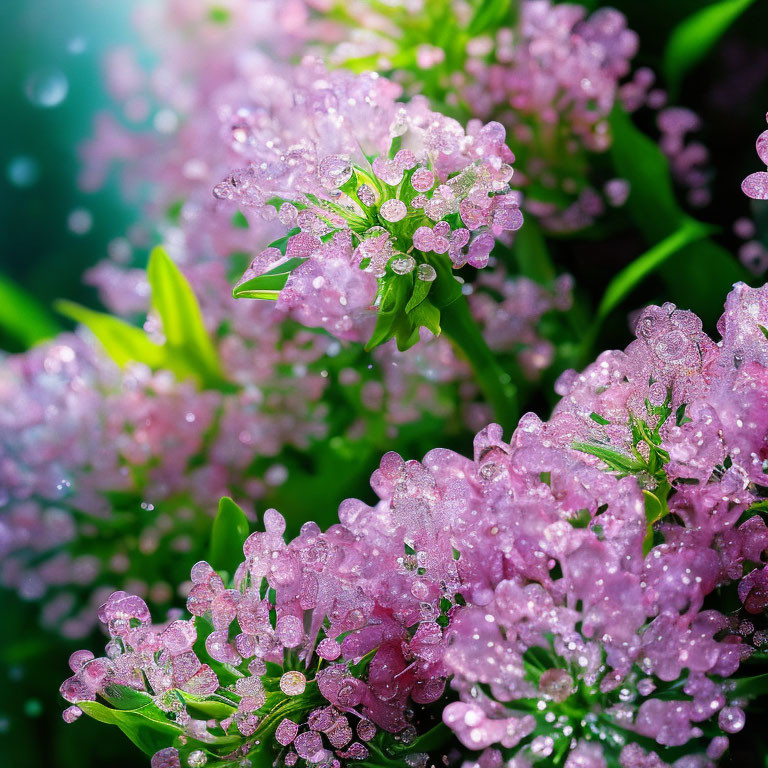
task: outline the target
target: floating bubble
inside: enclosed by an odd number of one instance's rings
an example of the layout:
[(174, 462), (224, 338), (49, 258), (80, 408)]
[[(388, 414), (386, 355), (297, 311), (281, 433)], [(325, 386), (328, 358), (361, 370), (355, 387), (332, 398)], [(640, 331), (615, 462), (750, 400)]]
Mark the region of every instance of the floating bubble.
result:
[(20, 155), (13, 158), (9, 163), (6, 170), (6, 175), (9, 182), (15, 186), (22, 188), (27, 188), (32, 186), (38, 181), (40, 173), (39, 165), (35, 159), (30, 156), (24, 155)]
[(87, 234), (91, 230), (93, 223), (93, 218), (91, 212), (84, 208), (76, 208), (69, 213), (67, 220), (67, 225), (72, 234), (81, 235)]
[(87, 45), (87, 41), (85, 37), (81, 35), (75, 35), (68, 40), (66, 48), (68, 53), (75, 55), (79, 55), (85, 52)]
[(35, 71), (28, 76), (23, 89), (28, 99), (33, 105), (43, 108), (54, 108), (63, 102), (67, 96), (69, 88), (68, 79), (61, 70), (45, 68)]

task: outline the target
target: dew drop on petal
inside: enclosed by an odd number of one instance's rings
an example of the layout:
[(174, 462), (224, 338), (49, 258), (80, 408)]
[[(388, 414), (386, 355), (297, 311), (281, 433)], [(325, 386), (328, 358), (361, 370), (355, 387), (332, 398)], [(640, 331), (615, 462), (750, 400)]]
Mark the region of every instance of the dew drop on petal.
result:
[(401, 200), (395, 199), (390, 199), (383, 203), (380, 209), (380, 213), (383, 218), (390, 222), (396, 222), (402, 220), (407, 214), (407, 210), (406, 206)]
[(348, 159), (339, 155), (331, 155), (326, 157), (319, 163), (318, 170), (318, 175), (322, 184), (327, 188), (334, 189), (343, 186), (351, 177), (353, 172), (352, 167)]
[(356, 193), (359, 200), (364, 206), (371, 206), (375, 204), (376, 198), (373, 190), (368, 184), (362, 184), (357, 188)]
[(283, 674), (280, 680), (280, 688), (285, 695), (290, 696), (294, 696), (301, 695), (304, 691), (306, 687), (306, 678), (301, 672), (295, 671), (288, 671)]

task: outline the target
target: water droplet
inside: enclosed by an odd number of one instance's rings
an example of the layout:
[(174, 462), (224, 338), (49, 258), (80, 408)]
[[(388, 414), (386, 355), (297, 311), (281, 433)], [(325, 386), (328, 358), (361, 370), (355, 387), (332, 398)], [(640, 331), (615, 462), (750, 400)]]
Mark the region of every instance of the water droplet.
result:
[(57, 69), (43, 68), (33, 72), (28, 76), (23, 89), (28, 99), (33, 105), (43, 108), (54, 108), (63, 102), (68, 94), (69, 84), (65, 74)]
[(206, 765), (208, 759), (206, 754), (201, 750), (195, 750), (188, 755), (187, 759), (187, 763), (190, 768), (201, 768)]
[(32, 157), (25, 155), (19, 155), (11, 160), (7, 166), (6, 175), (10, 183), (21, 188), (27, 188), (32, 186), (38, 181), (40, 173), (39, 167), (37, 161)]
[(93, 224), (93, 218), (91, 212), (84, 208), (78, 208), (71, 211), (67, 219), (67, 226), (72, 233), (78, 235), (83, 235), (89, 232)]
[(431, 282), (435, 280), (437, 275), (436, 270), (431, 265), (427, 264), (420, 264), (418, 268), (417, 278), (425, 282)]
[(348, 159), (339, 155), (331, 155), (326, 157), (319, 163), (318, 170), (318, 175), (322, 184), (329, 189), (336, 189), (342, 186), (351, 178), (353, 171), (352, 167)]
[(393, 259), (390, 263), (392, 271), (399, 275), (403, 275), (411, 273), (414, 270), (416, 263), (412, 256), (401, 255)]
[(407, 209), (405, 204), (399, 199), (390, 199), (383, 203), (380, 209), (380, 214), (385, 220), (393, 223), (402, 220), (407, 214)]
[(304, 691), (306, 687), (306, 679), (304, 675), (297, 671), (288, 671), (283, 674), (279, 683), (281, 691), (287, 696), (294, 696), (301, 695)]

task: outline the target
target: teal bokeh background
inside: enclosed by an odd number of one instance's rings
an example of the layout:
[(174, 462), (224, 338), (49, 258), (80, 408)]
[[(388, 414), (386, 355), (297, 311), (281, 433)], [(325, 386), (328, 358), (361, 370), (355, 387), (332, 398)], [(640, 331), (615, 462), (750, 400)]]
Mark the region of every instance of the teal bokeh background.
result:
[[(109, 242), (124, 235), (137, 216), (136, 209), (122, 200), (114, 177), (100, 193), (88, 194), (79, 190), (77, 146), (90, 134), (96, 112), (111, 105), (103, 87), (102, 64), (106, 51), (118, 44), (138, 42), (130, 24), (131, 0), (6, 0), (0, 4), (0, 95), (3, 104), (0, 140), (0, 273), (16, 281), (47, 307), (59, 296), (96, 306), (96, 293), (81, 282), (84, 270), (107, 255)], [(77, 647), (98, 647), (99, 639), (69, 643), (37, 629), (37, 607), (19, 604), (14, 596), (4, 594), (0, 611), (0, 767), (53, 766), (59, 768), (143, 766), (149, 764), (136, 748), (114, 730), (84, 718), (71, 727), (63, 724), (57, 686), (67, 675), (66, 659)], [(703, 140), (710, 146), (717, 173), (713, 202), (701, 217), (718, 223), (727, 242), (730, 223), (749, 208), (738, 190), (738, 181), (760, 164), (751, 149), (768, 107), (768, 67), (765, 32), (768, 27), (768, 0), (760, 0), (686, 83), (681, 100), (704, 116)], [(609, 4), (623, 9), (642, 39), (640, 62), (657, 68), (667, 35), (676, 22), (704, 3), (700, 0), (616, 0)], [(597, 243), (576, 238), (562, 245), (581, 289), (595, 295), (626, 246), (621, 239)], [(745, 740), (740, 754), (738, 743), (732, 764), (748, 768), (758, 759), (752, 742)], [(91, 226), (79, 235), (67, 224), (74, 213), (81, 218), (90, 216)], [(616, 344), (627, 344), (627, 327), (615, 325)], [(0, 336), (0, 347), (19, 352), (18, 341)], [(630, 255), (636, 244), (630, 241), (626, 250)], [(585, 1), (592, 8), (603, 3)], [(40, 100), (58, 103), (41, 106)]]
[[(114, 179), (100, 194), (85, 194), (78, 189), (78, 145), (89, 135), (96, 111), (109, 105), (102, 78), (102, 60), (107, 49), (132, 40), (130, 1), (89, 0), (25, 0), (19, 3), (5, 2), (0, 13), (0, 92), (3, 102), (0, 138), (0, 271), (35, 294), (47, 306), (56, 298), (65, 297), (93, 303), (93, 293), (81, 284), (83, 270), (106, 255), (108, 242), (124, 232), (132, 218), (130, 209), (121, 202)], [(82, 235), (72, 231), (67, 221), (90, 217), (92, 224)]]

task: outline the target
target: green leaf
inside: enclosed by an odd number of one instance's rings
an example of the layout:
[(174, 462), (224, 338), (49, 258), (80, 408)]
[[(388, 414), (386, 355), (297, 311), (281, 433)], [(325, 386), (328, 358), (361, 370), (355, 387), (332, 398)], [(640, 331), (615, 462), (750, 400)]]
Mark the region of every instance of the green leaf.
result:
[(134, 710), (149, 706), (155, 707), (151, 697), (146, 693), (121, 684), (108, 684), (100, 695), (110, 704), (116, 709), (125, 710)]
[(682, 21), (673, 31), (667, 44), (664, 55), (663, 68), (672, 98), (675, 101), (683, 80), (687, 73), (703, 59), (726, 31), (746, 9), (752, 5), (755, 0), (719, 0), (695, 12)]
[(205, 327), (200, 307), (189, 283), (162, 247), (156, 247), (150, 255), (147, 273), (152, 292), (152, 304), (160, 316), (167, 345), (170, 354), (189, 366), (191, 372), (198, 375), (203, 382), (220, 381), (224, 379), (216, 351)]
[(205, 720), (212, 719), (222, 720), (234, 714), (236, 710), (236, 705), (221, 698), (214, 695), (202, 697), (187, 693), (183, 691), (177, 691), (184, 700), (187, 710), (192, 717)]
[(520, 274), (541, 284), (548, 284), (555, 278), (556, 274), (544, 236), (538, 223), (533, 216), (526, 218), (524, 225), (516, 234), (512, 250), (517, 261)]
[(752, 698), (768, 694), (768, 674), (761, 674), (761, 675), (733, 680), (734, 688), (733, 694), (735, 698), (743, 697)]
[(213, 523), (209, 560), (212, 566), (218, 570), (225, 570), (231, 574), (243, 559), (243, 545), (249, 534), (249, 525), (248, 520), (241, 508), (230, 497), (224, 497), (220, 500), (218, 513)]
[(590, 413), (590, 419), (591, 419), (601, 425), (606, 425), (610, 423), (609, 420), (594, 412)]
[(621, 452), (614, 449), (592, 443), (578, 442), (574, 442), (571, 448), (596, 456), (609, 466), (612, 470), (626, 474), (632, 474), (643, 469), (643, 465), (633, 458)]
[(441, 315), (440, 310), (435, 307), (428, 299), (424, 299), (420, 304), (407, 315), (415, 328), (425, 327), (436, 336), (439, 336), (441, 332), (440, 321)]
[(0, 275), (0, 329), (22, 344), (27, 347), (56, 335), (60, 329), (45, 307), (40, 304), (34, 297), (26, 292), (7, 277)]
[(655, 494), (647, 490), (643, 490), (645, 506), (646, 521), (647, 525), (644, 540), (643, 549), (644, 555), (647, 555), (653, 547), (653, 528), (654, 524), (663, 518), (668, 510), (665, 509), (660, 500)]
[[(613, 139), (610, 151), (616, 174), (630, 182), (630, 192), (627, 204), (628, 212), (650, 246), (670, 236), (691, 220), (676, 202), (667, 161), (657, 144), (637, 129), (623, 109), (616, 107), (610, 117)], [(714, 325), (721, 312), (724, 298), (736, 281), (749, 282), (749, 275), (730, 253), (707, 238), (698, 240), (680, 249), (659, 267), (659, 273), (665, 283), (665, 295), (679, 305), (696, 312), (706, 324)]]
[(176, 738), (184, 732), (181, 728), (172, 724), (166, 718), (163, 722), (155, 718), (156, 713), (148, 706), (133, 710), (125, 710), (113, 709), (93, 701), (84, 701), (77, 704), (83, 712), (99, 722), (116, 725), (134, 744), (146, 754), (150, 756), (159, 750), (171, 745)]
[(431, 281), (417, 280), (415, 282), (413, 292), (405, 307), (406, 314), (414, 309), (426, 298), (429, 293), (433, 283)]
[(687, 245), (703, 238), (712, 232), (713, 228), (692, 219), (686, 219), (675, 232), (635, 259), (612, 279), (606, 289), (597, 311), (597, 319), (601, 321), (626, 298), (639, 283), (658, 268), (670, 257)]
[(472, 38), (487, 32), (495, 31), (501, 26), (514, 26), (514, 15), (511, 0), (480, 0), (467, 28), (467, 32)]
[(401, 320), (405, 306), (412, 291), (413, 279), (411, 275), (397, 275), (391, 277), (387, 276), (384, 280), (381, 290), (381, 300), (373, 333), (366, 345), (366, 350), (370, 350), (392, 339), (398, 331), (397, 323)]
[(137, 362), (145, 364), (152, 368), (160, 367), (164, 362), (166, 354), (163, 347), (152, 342), (144, 331), (108, 314), (95, 311), (66, 300), (61, 300), (55, 303), (56, 309), (64, 315), (87, 327), (96, 337), (107, 353), (118, 366), (122, 367), (131, 362)]
[(237, 285), (233, 290), (233, 297), (268, 300), (277, 300), (290, 275), (303, 262), (307, 259), (296, 257), (283, 262), (272, 270), (243, 282)]
[(243, 213), (238, 210), (233, 215), (231, 219), (231, 223), (234, 228), (244, 229), (248, 229), (250, 225), (247, 219)]

